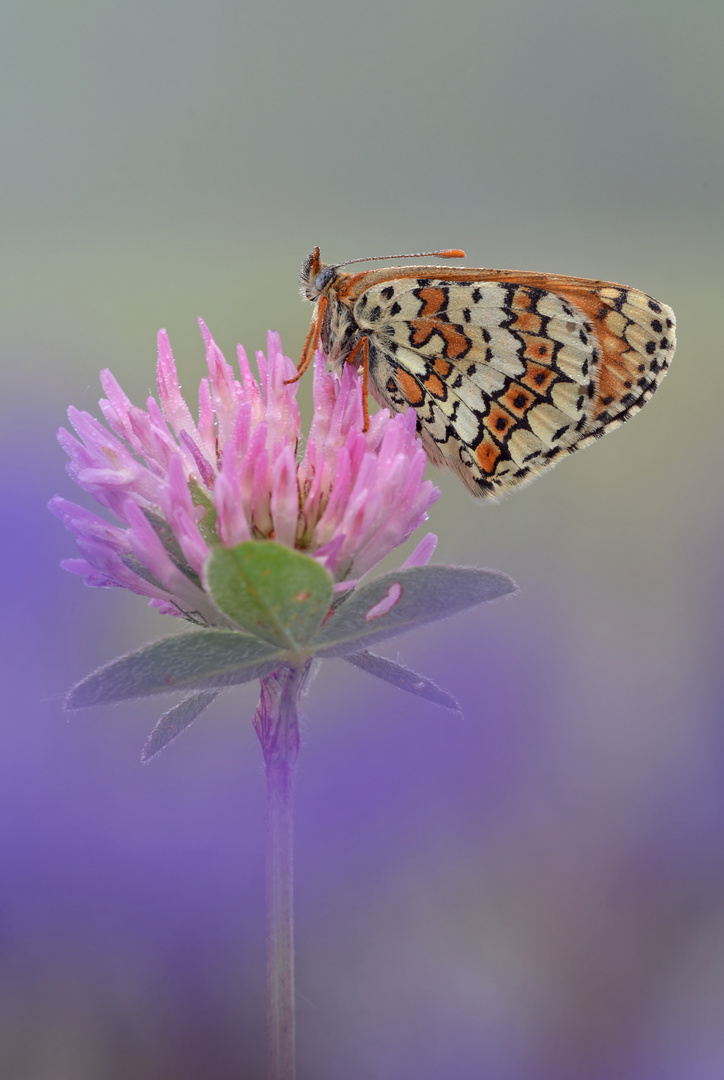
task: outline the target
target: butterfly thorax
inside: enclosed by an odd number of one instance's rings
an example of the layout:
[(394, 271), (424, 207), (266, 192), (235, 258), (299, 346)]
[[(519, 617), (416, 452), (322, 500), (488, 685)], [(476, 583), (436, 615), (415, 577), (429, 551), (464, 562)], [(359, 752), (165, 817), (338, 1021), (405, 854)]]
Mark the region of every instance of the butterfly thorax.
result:
[(362, 332), (355, 319), (350, 308), (338, 298), (334, 291), (330, 290), (328, 297), (328, 301), (320, 329), (320, 339), (323, 351), (332, 367), (338, 370), (350, 354), (362, 336)]

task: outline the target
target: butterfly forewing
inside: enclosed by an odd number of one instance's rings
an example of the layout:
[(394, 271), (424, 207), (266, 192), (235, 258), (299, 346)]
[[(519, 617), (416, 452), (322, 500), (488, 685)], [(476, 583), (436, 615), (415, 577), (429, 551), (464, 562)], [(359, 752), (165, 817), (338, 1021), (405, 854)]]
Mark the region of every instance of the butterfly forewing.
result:
[(366, 338), (370, 389), (377, 401), (396, 412), (413, 407), (428, 455), (435, 464), (454, 470), (476, 495), (497, 495), (537, 474), (560, 458), (620, 425), (646, 402), (664, 376), (675, 347), (674, 313), (642, 292), (607, 282), (536, 273), (423, 266), (390, 268), (359, 274), (337, 273), (328, 285), (322, 339), (332, 363), (342, 363), (357, 343)]

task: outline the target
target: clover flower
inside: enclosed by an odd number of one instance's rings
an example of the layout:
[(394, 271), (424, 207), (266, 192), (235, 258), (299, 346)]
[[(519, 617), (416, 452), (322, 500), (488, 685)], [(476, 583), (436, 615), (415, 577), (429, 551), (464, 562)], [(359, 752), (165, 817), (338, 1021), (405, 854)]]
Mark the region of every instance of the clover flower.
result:
[[(73, 480), (119, 521), (118, 525), (59, 496), (50, 501), (50, 508), (75, 535), (81, 558), (65, 560), (64, 568), (83, 577), (87, 585), (124, 587), (148, 597), (164, 614), (180, 615), (203, 625), (229, 625), (203, 588), (203, 569), (214, 546), (233, 547), (250, 539), (270, 539), (313, 556), (343, 589), (353, 584), (416, 530), (441, 492), (423, 476), (427, 457), (415, 433), (415, 413), (391, 416), (385, 409), (372, 416), (364, 432), (361, 381), (356, 370), (347, 364), (341, 376), (327, 371), (324, 355), (317, 354), (314, 372), (314, 417), (302, 457), (294, 363), (283, 354), (278, 334), (268, 335), (268, 355), (257, 353), (259, 379), (255, 378), (243, 349), (239, 346), (239, 381), (201, 320), (208, 372), (199, 388), (198, 421), (194, 419), (181, 391), (172, 351), (165, 330), (158, 333), (157, 400), (149, 396), (145, 410), (132, 404), (108, 369), (100, 375), (106, 397), (99, 402), (105, 425), (88, 413), (71, 408), (68, 415), (76, 436), (62, 428), (57, 437), (70, 459), (67, 469)], [(424, 565), (432, 554), (436, 538), (428, 533), (406, 565)]]
[(269, 333), (267, 357), (257, 353), (258, 380), (239, 347), (240, 382), (201, 322), (209, 374), (201, 382), (197, 422), (182, 395), (167, 335), (158, 334), (157, 400), (149, 396), (146, 410), (132, 405), (109, 370), (102, 373), (104, 423), (72, 407), (68, 414), (76, 435), (62, 428), (58, 439), (69, 456), (69, 476), (117, 519), (117, 524), (61, 497), (51, 499), (50, 508), (75, 535), (81, 557), (62, 564), (91, 585), (123, 587), (149, 597), (151, 605), (197, 624), (196, 629), (155, 641), (100, 668), (73, 687), (65, 702), (69, 709), (157, 694), (182, 693), (184, 697), (161, 717), (142, 752), (149, 761), (189, 726), (228, 687), (259, 679), (261, 695), (253, 720), (264, 753), (267, 793), (267, 927), (269, 1078), (294, 1080), (293, 874), (292, 869), (294, 779), (299, 743), (299, 700), (317, 659), (338, 657), (400, 689), (458, 713), (457, 701), (429, 679), (370, 651), (371, 645), (513, 591), (513, 583), (506, 576), (483, 570), (427, 565), (437, 539), (428, 533), (401, 569), (360, 585), (358, 580), (416, 530), (441, 492), (423, 477), (427, 457), (416, 435), (416, 414), (375, 413), (365, 431), (361, 379), (350, 364), (340, 374), (327, 372), (325, 356), (317, 353), (314, 372), (314, 417), (302, 455), (295, 364), (283, 355), (278, 335)]

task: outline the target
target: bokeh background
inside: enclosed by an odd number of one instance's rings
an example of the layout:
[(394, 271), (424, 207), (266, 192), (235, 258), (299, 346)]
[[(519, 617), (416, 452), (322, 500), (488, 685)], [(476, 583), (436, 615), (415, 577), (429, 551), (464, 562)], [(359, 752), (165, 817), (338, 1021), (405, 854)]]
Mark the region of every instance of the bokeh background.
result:
[(197, 385), (204, 357), (194, 318), (203, 315), (226, 354), (264, 346), (267, 327), (281, 331), (287, 353), (298, 356), (311, 310), (297, 296), (297, 267), (315, 244), (327, 260), (462, 245), (471, 265), (556, 271), (632, 283), (676, 308), (679, 352), (660, 393), (634, 422), (498, 505), (480, 505), (447, 476), (429, 526), (440, 535), (439, 560), (501, 568), (520, 583), (518, 596), (403, 639), (388, 651), (458, 694), (466, 713), (461, 721), (331, 661), (308, 692), (298, 800), (299, 1080), (719, 1080), (724, 1073), (724, 789), (721, 348), (724, 139), (723, 6), (703, 0), (336, 1), (6, 0), (0, 31), (3, 113), (2, 372), (2, 718), (0, 732), (0, 1071), (5, 1080), (226, 1080), (264, 1076), (263, 771), (251, 724), (253, 688), (230, 692), (150, 768), (139, 766), (139, 751), (160, 710), (157, 702), (64, 716), (63, 691), (93, 667), (171, 628), (139, 598), (86, 589), (56, 565), (74, 553), (72, 539), (44, 507), (53, 492), (75, 497), (54, 438), (68, 403), (96, 409), (99, 368), (109, 365), (137, 402), (152, 389), (156, 328), (168, 327), (186, 388)]

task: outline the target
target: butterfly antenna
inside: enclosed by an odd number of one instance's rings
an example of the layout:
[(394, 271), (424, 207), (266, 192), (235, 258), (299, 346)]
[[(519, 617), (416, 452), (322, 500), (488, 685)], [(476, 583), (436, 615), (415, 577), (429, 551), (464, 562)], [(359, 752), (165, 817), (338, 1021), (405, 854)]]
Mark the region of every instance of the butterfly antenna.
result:
[(454, 259), (465, 258), (465, 252), (460, 249), (444, 249), (419, 253), (401, 254), (353, 259), (337, 264), (333, 264), (335, 268), (368, 261), (398, 259), (407, 259), (431, 257), (438, 257), (448, 259)]

